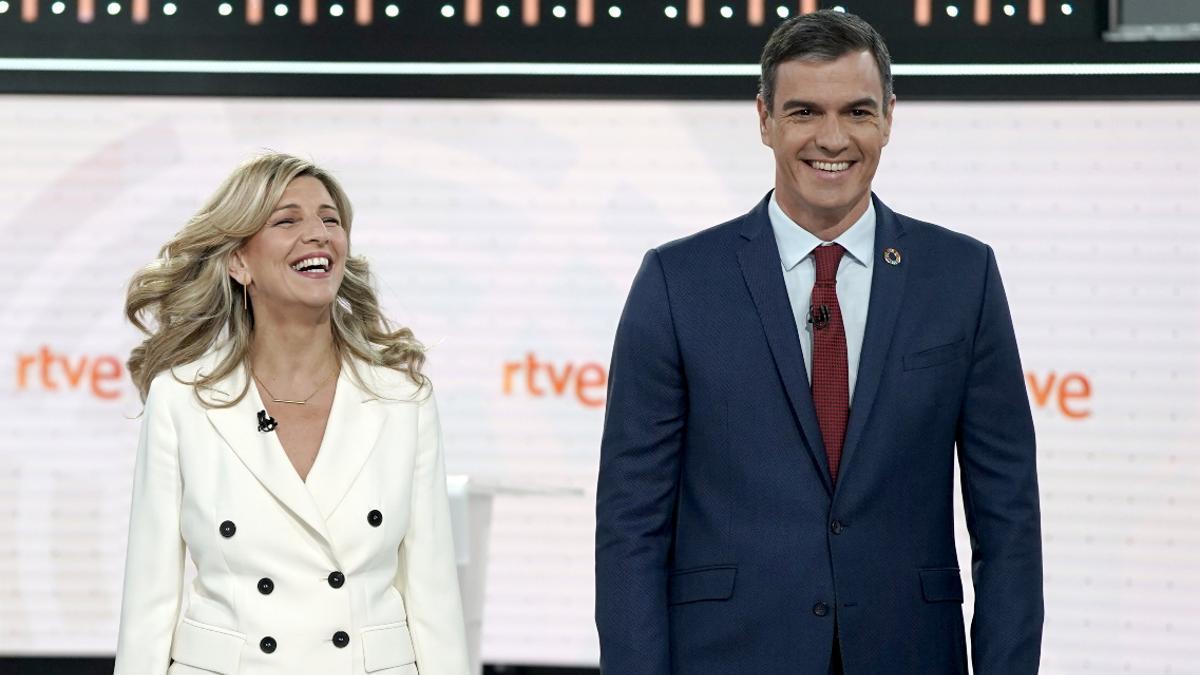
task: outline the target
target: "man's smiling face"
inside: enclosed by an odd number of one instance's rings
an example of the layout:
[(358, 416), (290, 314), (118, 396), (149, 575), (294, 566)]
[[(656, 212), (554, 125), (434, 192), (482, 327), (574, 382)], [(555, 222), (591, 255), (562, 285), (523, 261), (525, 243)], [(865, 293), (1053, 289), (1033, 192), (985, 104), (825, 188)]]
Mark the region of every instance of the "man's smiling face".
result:
[(758, 101), (761, 141), (773, 150), (776, 162), (776, 198), (784, 212), (799, 224), (813, 231), (826, 230), (864, 212), (870, 197), (871, 183), (877, 169), (883, 148), (888, 142), (895, 98), (884, 102), (881, 78), (875, 59), (869, 51), (849, 52), (833, 61), (791, 60), (778, 64), (772, 110), (768, 110), (762, 96)]

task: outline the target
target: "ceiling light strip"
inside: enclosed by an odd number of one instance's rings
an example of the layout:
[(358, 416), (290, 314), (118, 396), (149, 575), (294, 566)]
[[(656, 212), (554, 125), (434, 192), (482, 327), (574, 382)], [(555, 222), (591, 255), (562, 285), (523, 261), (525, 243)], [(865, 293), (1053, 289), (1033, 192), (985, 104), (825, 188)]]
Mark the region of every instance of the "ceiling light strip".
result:
[[(469, 63), (252, 61), (112, 59), (0, 58), (0, 71), (91, 72), (236, 74), (384, 75), (535, 76), (646, 76), (669, 77), (736, 77), (759, 76), (759, 64), (664, 64), (483, 62)], [(1077, 76), (1136, 75), (1200, 75), (1200, 63), (1086, 63), (1080, 64), (897, 64), (892, 67), (894, 75), (930, 77), (949, 76)]]
[(251, 25), (258, 25), (262, 23), (264, 15), (264, 0), (246, 0), (245, 13), (246, 22)]
[(747, 13), (747, 20), (750, 25), (759, 26), (763, 25), (765, 18), (765, 0), (748, 0)]
[(1032, 25), (1043, 25), (1046, 21), (1046, 0), (1030, 0), (1029, 7), (1029, 20)]
[(988, 25), (991, 19), (991, 0), (975, 0), (974, 7), (974, 20), (975, 24), (983, 26)]
[(914, 11), (914, 19), (916, 24), (920, 26), (929, 26), (932, 22), (932, 0), (915, 0)]

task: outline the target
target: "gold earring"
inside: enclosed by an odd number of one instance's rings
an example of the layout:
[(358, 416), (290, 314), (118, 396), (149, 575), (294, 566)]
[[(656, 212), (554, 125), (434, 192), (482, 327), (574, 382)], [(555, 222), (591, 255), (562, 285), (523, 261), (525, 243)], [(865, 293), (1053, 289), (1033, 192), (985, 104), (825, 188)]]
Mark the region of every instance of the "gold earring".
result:
[(248, 284), (244, 283), (242, 284), (243, 292), (243, 303), (246, 311), (249, 312), (248, 296), (247, 289)]

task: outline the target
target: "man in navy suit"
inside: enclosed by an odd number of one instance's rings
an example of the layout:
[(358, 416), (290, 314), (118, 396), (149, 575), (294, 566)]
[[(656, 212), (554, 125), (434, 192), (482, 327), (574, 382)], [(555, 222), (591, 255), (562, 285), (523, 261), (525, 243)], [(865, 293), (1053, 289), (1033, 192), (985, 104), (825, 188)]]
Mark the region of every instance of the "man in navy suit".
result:
[(615, 675), (952, 674), (968, 672), (952, 504), (955, 448), (971, 539), (975, 597), (971, 658), (976, 675), (1021, 675), (1038, 671), (1043, 615), (1040, 528), (1034, 433), (1014, 332), (993, 251), (977, 240), (893, 212), (871, 193), (871, 182), (890, 132), (894, 103), (889, 56), (877, 31), (853, 15), (824, 11), (791, 19), (777, 29), (764, 49), (758, 112), (762, 142), (775, 152), (775, 189), (745, 216), (649, 251), (634, 281), (615, 340), (597, 494), (596, 609), (603, 672)]

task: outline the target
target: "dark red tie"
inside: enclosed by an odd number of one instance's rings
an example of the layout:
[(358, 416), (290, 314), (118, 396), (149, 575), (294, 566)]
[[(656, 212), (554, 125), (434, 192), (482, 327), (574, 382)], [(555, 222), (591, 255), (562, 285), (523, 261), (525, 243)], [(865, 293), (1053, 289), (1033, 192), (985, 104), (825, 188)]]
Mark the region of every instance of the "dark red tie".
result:
[(809, 320), (812, 330), (812, 394), (828, 460), (831, 477), (836, 483), (850, 406), (848, 380), (847, 346), (844, 326), (836, 291), (836, 275), (844, 250), (839, 244), (817, 247), (813, 253), (816, 269), (816, 280), (813, 288)]

